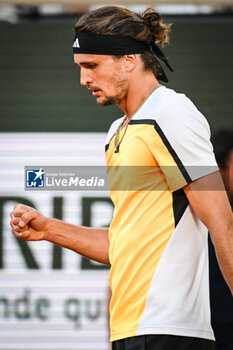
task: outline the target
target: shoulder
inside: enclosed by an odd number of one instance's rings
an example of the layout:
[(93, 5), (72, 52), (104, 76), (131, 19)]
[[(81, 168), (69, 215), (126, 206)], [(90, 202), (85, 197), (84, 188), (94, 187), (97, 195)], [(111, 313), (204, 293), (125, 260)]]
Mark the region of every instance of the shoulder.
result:
[(156, 121), (158, 126), (166, 135), (170, 140), (175, 139), (180, 139), (180, 142), (184, 141), (190, 143), (190, 142), (195, 143), (195, 139), (198, 142), (205, 139), (208, 140), (210, 139), (210, 129), (209, 124), (207, 120), (204, 115), (200, 112), (191, 100), (184, 94), (175, 93), (172, 98), (162, 104)]
[[(180, 164), (183, 166), (204, 165), (202, 166), (216, 165), (212, 145), (210, 141), (210, 127), (204, 115), (200, 112), (189, 98), (184, 94), (177, 93), (173, 90), (165, 88), (161, 88), (152, 96), (144, 113), (138, 116), (142, 123), (144, 118), (151, 121), (155, 128), (150, 129), (150, 133), (148, 136), (148, 141), (157, 157), (161, 155), (157, 153), (160, 151), (157, 141), (160, 139), (175, 159), (179, 159)], [(194, 175), (190, 169), (191, 179), (195, 179)]]
[(174, 90), (166, 88), (165, 86), (161, 86), (160, 88), (156, 89), (153, 93), (148, 99), (134, 116), (133, 118), (134, 120), (146, 118), (144, 119), (153, 119), (157, 120), (161, 113), (161, 111), (169, 105), (174, 104), (178, 98), (178, 94)]
[(154, 119), (154, 120), (158, 121), (161, 117), (166, 118), (174, 119), (179, 113), (183, 111), (201, 119), (205, 117), (201, 114), (198, 110), (193, 103), (185, 94), (181, 93), (177, 93), (175, 90), (162, 86), (153, 93), (148, 100), (142, 107), (135, 115), (133, 119), (148, 118)]
[(197, 109), (193, 102), (183, 93), (178, 93), (171, 89), (164, 86), (156, 90), (150, 97), (147, 102), (135, 116), (133, 119), (141, 122), (150, 120), (154, 124), (157, 129), (160, 129), (170, 138), (179, 136), (190, 137), (190, 133), (202, 135), (208, 138), (210, 137), (210, 130), (208, 122), (201, 112)]

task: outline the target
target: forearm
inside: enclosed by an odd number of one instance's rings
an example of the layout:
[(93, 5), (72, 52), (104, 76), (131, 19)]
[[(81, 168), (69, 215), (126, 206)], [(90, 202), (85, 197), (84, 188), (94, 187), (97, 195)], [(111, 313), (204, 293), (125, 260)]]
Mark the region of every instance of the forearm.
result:
[(53, 243), (62, 247), (70, 249), (87, 258), (109, 265), (109, 249), (108, 228), (92, 228), (72, 225), (55, 219), (49, 219), (45, 235), (45, 240), (49, 241)]
[[(215, 248), (216, 255), (220, 269), (233, 295), (233, 218), (222, 227), (219, 227), (218, 230), (210, 232), (211, 239)], [(224, 237), (224, 239), (221, 238)]]

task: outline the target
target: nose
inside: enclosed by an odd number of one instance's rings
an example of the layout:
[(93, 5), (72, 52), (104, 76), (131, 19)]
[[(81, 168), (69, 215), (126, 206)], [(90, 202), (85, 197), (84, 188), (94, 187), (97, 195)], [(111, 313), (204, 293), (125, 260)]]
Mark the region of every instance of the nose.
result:
[(88, 70), (89, 69), (81, 68), (80, 75), (80, 84), (84, 86), (93, 82), (93, 80), (90, 75), (90, 71), (89, 73)]

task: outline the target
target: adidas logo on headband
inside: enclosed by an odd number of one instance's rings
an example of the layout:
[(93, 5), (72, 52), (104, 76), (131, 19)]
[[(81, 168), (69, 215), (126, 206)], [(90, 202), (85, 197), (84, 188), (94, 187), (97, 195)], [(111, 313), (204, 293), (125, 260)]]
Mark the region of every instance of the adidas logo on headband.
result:
[(77, 37), (73, 45), (73, 47), (78, 48), (80, 48), (79, 41), (79, 40)]

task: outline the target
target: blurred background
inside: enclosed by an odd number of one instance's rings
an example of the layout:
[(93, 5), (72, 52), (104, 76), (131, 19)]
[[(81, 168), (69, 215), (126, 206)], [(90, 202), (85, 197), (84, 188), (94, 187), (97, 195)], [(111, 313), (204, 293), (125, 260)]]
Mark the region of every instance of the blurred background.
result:
[(87, 11), (104, 5), (117, 4), (125, 6), (139, 13), (149, 7), (153, 7), (159, 11), (166, 22), (173, 23), (170, 44), (163, 49), (175, 73), (167, 72), (169, 80), (167, 86), (187, 95), (207, 118), (213, 134), (221, 129), (233, 129), (232, 113), (233, 57), (232, 37), (233, 25), (233, 0), (200, 0), (192, 1), (170, 0), (130, 1), (64, 0), (0, 0), (0, 229), (0, 350), (51, 349), (105, 350), (109, 349), (108, 338), (107, 295), (108, 289), (108, 268), (83, 258), (72, 252), (61, 249), (46, 242), (27, 243), (15, 239), (10, 233), (9, 214), (14, 204), (20, 202), (38, 208), (44, 215), (56, 217), (77, 225), (96, 226), (107, 226), (111, 222), (113, 206), (106, 192), (27, 192), (24, 188), (25, 182), (24, 165), (38, 169), (46, 165), (104, 165), (104, 147), (106, 132), (113, 121), (123, 114), (117, 106), (99, 107), (88, 90), (79, 85), (79, 69), (74, 65), (72, 52), (73, 28), (80, 15)]

